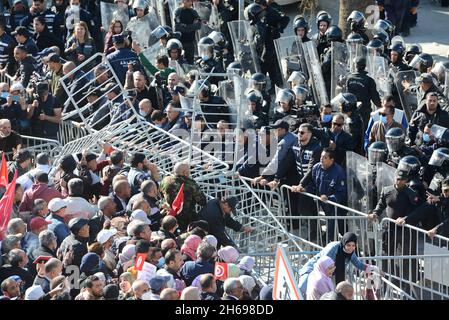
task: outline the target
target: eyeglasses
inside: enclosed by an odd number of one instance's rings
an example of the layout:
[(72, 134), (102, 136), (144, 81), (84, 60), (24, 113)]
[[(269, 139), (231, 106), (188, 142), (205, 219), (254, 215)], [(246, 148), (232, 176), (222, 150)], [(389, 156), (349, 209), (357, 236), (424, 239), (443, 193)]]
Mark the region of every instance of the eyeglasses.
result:
[(336, 126), (340, 126), (338, 127), (343, 126), (343, 123), (337, 123), (333, 122), (332, 124)]
[(308, 133), (307, 131), (299, 131), (298, 133), (301, 135)]

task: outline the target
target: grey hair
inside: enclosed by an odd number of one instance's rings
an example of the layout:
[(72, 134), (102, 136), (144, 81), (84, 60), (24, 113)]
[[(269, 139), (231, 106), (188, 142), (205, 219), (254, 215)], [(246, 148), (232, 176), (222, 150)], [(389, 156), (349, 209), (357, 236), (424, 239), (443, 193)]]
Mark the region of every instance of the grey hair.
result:
[(344, 121), (345, 119), (344, 115), (340, 113), (335, 114), (333, 115), (333, 119), (340, 119)]
[(354, 290), (352, 284), (347, 281), (341, 281), (336, 285), (335, 292), (337, 293), (341, 293), (348, 290), (349, 289)]
[(186, 166), (189, 166), (188, 163), (184, 162), (179, 162), (175, 164), (173, 169), (173, 173), (176, 175), (178, 175), (182, 174), (183, 171)]
[(1, 245), (1, 250), (3, 254), (7, 254), (16, 247), (17, 244), (21, 245), (20, 244), (21, 238), (15, 235), (8, 235), (2, 240)]
[(229, 278), (227, 279), (226, 279), (223, 285), (224, 292), (229, 295), (230, 294), (241, 284), (240, 280), (237, 278)]
[(143, 194), (148, 194), (152, 189), (152, 188), (156, 186), (157, 188), (157, 184), (152, 180), (147, 180), (143, 182), (142, 181), (141, 190)]
[(39, 235), (39, 244), (42, 246), (49, 247), (53, 241), (56, 241), (56, 236), (53, 231), (49, 230), (43, 230)]
[(113, 201), (113, 198), (109, 196), (102, 196), (98, 201), (97, 205), (99, 210), (101, 211), (105, 209), (109, 202), (109, 201)]
[(135, 280), (132, 285), (132, 288), (134, 291), (138, 289), (141, 285), (148, 284), (146, 281), (138, 279), (139, 280)]
[(127, 227), (127, 235), (131, 237), (135, 235), (136, 230), (141, 228), (143, 228), (139, 226), (145, 226), (145, 223), (142, 221), (138, 220), (134, 220), (130, 222)]
[(33, 214), (37, 215), (40, 210), (43, 210), (44, 206), (45, 208), (46, 201), (43, 199), (35, 199), (33, 202), (32, 214)]
[(18, 234), (19, 232), (19, 228), (24, 224), (25, 224), (23, 220), (20, 218), (13, 218), (8, 222), (7, 229), (8, 234), (13, 235)]

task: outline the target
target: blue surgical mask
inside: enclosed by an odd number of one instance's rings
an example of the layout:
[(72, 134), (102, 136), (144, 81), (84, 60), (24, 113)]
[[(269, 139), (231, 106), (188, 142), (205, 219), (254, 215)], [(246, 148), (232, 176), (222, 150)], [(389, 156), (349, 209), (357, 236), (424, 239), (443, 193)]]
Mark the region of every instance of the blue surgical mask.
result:
[(204, 55), (201, 57), (203, 61), (207, 61), (211, 58), (207, 55)]
[(165, 259), (166, 258), (162, 257), (158, 260), (157, 267), (159, 268), (163, 268), (165, 264)]
[(426, 142), (426, 143), (431, 141), (431, 138), (429, 134), (425, 133), (423, 135), (423, 141)]
[(1, 98), (5, 99), (9, 96), (9, 92), (2, 92), (0, 96)]
[(139, 114), (143, 117), (146, 117), (148, 114), (149, 113), (142, 110), (139, 110)]
[(385, 116), (380, 116), (380, 119), (383, 124), (387, 124), (387, 117)]
[(14, 102), (19, 102), (20, 100), (20, 96), (16, 95), (14, 95), (13, 94), (12, 99)]
[(331, 121), (332, 119), (332, 115), (328, 114), (324, 114), (322, 117), (322, 121), (323, 123), (327, 123)]

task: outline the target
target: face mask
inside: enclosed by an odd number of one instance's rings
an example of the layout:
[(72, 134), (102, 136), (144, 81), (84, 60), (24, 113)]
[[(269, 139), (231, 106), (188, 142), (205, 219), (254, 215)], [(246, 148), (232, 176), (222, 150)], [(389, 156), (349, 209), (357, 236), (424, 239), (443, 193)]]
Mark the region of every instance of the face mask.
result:
[(146, 117), (148, 114), (148, 112), (141, 110), (139, 110), (139, 114), (143, 117)]
[(331, 121), (332, 119), (332, 115), (326, 114), (324, 116), (323, 114), (322, 121), (323, 123), (327, 123)]
[(80, 6), (78, 5), (70, 5), (71, 10), (74, 11), (79, 11)]
[(0, 96), (1, 98), (5, 99), (9, 96), (9, 92), (2, 92)]
[(380, 116), (380, 119), (383, 124), (387, 124), (387, 117), (385, 116)]
[(204, 55), (201, 57), (203, 61), (207, 61), (211, 58), (207, 55)]
[(431, 141), (430, 135), (426, 133), (424, 133), (423, 136), (423, 141), (427, 143)]
[(157, 266), (158, 268), (162, 268), (165, 264), (165, 259), (166, 258), (162, 257), (158, 260)]

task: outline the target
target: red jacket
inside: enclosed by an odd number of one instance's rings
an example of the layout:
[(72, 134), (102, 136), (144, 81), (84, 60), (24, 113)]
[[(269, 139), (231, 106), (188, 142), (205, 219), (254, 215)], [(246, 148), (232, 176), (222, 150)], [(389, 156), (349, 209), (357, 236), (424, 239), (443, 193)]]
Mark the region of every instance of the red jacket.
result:
[(19, 212), (31, 211), (33, 207), (33, 201), (36, 199), (44, 199), (47, 203), (51, 200), (55, 198), (63, 198), (62, 194), (58, 191), (52, 187), (50, 187), (46, 184), (33, 184), (31, 188), (25, 192), (23, 196), (22, 201), (19, 207)]

